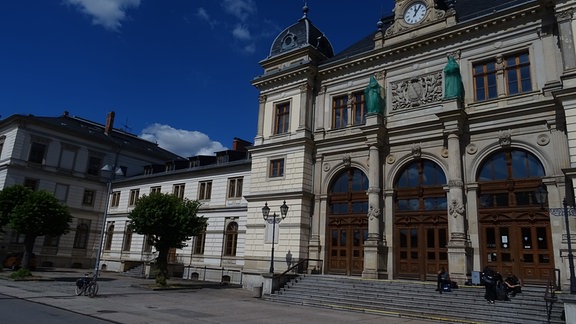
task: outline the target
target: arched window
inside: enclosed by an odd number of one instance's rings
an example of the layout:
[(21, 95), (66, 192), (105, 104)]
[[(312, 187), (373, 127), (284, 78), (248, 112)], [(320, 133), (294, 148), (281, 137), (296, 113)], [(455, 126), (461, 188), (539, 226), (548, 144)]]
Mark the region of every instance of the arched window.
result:
[(205, 241), (206, 237), (206, 228), (205, 228), (195, 237), (194, 246), (194, 254), (196, 254), (200, 255), (204, 254)]
[(536, 187), (541, 183), (541, 178), (545, 175), (543, 166), (537, 158), (532, 154), (526, 151), (520, 150), (504, 150), (492, 154), (482, 165), (478, 172), (478, 181), (480, 185), (479, 196), (479, 207), (484, 208), (505, 207), (532, 206), (538, 205), (534, 192)]
[(133, 234), (133, 231), (130, 226), (130, 222), (128, 220), (125, 225), (124, 237), (123, 246), (123, 251), (130, 251), (131, 247), (132, 238)]
[(442, 186), (447, 184), (446, 178), (442, 169), (435, 163), (431, 161), (422, 159), (407, 166), (400, 175), (396, 184), (397, 195), (396, 204), (397, 211), (435, 210), (446, 210), (447, 206), (446, 201), (446, 196)]
[(114, 222), (109, 222), (108, 225), (106, 233), (106, 238), (105, 243), (104, 250), (109, 250), (111, 249), (113, 236), (114, 230)]
[(76, 248), (81, 249), (85, 249), (87, 246), (89, 234), (90, 226), (90, 220), (84, 219), (78, 219), (78, 223), (76, 228), (76, 232), (74, 240), (74, 244), (73, 247)]
[(329, 208), (332, 215), (343, 214), (349, 214), (366, 213), (368, 210), (368, 203), (366, 194), (368, 187), (368, 180), (365, 174), (358, 169), (350, 168), (342, 173), (333, 183), (331, 187)]
[(226, 228), (225, 235), (225, 248), (224, 255), (229, 256), (235, 256), (236, 254), (238, 234), (238, 223), (234, 222), (230, 222), (227, 226)]

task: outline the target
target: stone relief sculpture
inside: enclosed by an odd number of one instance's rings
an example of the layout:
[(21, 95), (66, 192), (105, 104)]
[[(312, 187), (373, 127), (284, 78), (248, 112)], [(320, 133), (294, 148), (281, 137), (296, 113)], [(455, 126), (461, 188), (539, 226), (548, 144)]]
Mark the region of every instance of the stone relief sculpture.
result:
[(444, 69), (444, 99), (458, 99), (460, 100), (464, 98), (464, 89), (460, 72), (460, 69), (458, 64), (453, 56), (448, 56), (448, 62)]
[(449, 206), (449, 215), (454, 216), (452, 217), (456, 218), (459, 216), (464, 216), (465, 209), (462, 203), (457, 201), (456, 199), (452, 199)]
[(392, 110), (396, 111), (397, 110), (413, 108), (427, 104), (441, 101), (443, 93), (442, 84), (443, 72), (438, 72), (432, 74), (424, 75), (413, 79), (396, 82), (391, 84), (392, 106)]
[(381, 95), (381, 87), (375, 77), (371, 75), (369, 84), (364, 92), (367, 109), (367, 114), (382, 114), (384, 111), (385, 103)]
[(371, 204), (370, 206), (367, 215), (370, 221), (371, 220), (378, 219), (380, 214), (380, 209), (376, 208), (374, 208)]

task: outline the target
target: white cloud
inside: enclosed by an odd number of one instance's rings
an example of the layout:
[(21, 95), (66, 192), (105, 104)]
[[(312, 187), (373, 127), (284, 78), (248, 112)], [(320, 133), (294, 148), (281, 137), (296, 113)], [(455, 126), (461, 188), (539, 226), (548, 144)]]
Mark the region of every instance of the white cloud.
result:
[(141, 0), (62, 0), (68, 4), (74, 6), (84, 13), (92, 17), (92, 23), (96, 25), (100, 25), (109, 30), (116, 31), (121, 27), (121, 21), (126, 18), (126, 11), (131, 8), (136, 8), (140, 6)]
[(241, 40), (250, 40), (251, 38), (250, 32), (246, 27), (241, 25), (237, 25), (233, 30), (233, 32), (232, 33), (235, 38)]
[(214, 28), (218, 23), (217, 21), (212, 19), (212, 18), (208, 13), (206, 9), (201, 7), (197, 9), (196, 16), (201, 20), (206, 22), (211, 26), (209, 27)]
[(255, 2), (252, 0), (225, 0), (222, 2), (222, 6), (226, 12), (234, 16), (242, 21), (246, 21), (249, 17), (257, 12), (257, 8)]
[(214, 155), (215, 152), (226, 150), (227, 148), (217, 141), (212, 141), (207, 135), (197, 131), (192, 131), (180, 129), (176, 129), (168, 125), (164, 125), (156, 123), (143, 129), (140, 135), (141, 138), (154, 142), (164, 149), (184, 157), (189, 157), (199, 155)]

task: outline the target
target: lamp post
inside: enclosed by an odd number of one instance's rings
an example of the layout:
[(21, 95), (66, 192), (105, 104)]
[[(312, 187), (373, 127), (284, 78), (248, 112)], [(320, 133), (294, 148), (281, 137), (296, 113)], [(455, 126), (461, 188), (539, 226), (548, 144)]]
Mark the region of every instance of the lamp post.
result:
[(123, 172), (121, 168), (112, 167), (108, 165), (103, 166), (100, 171), (115, 171), (107, 178), (107, 191), (105, 203), (105, 207), (101, 229), (100, 234), (99, 242), (94, 271), (94, 280), (97, 280), (99, 273), (99, 265), (103, 248), (104, 239), (106, 228), (106, 220), (108, 215), (108, 211), (112, 189), (112, 182), (116, 175), (123, 175)]
[[(549, 208), (550, 213), (556, 216), (563, 214), (565, 223), (567, 239), (568, 255), (569, 270), (570, 290), (570, 294), (576, 294), (576, 279), (573, 253), (571, 241), (571, 237), (569, 221), (569, 215), (573, 213), (572, 207), (569, 214), (568, 202), (565, 197), (563, 200), (563, 208)], [(543, 207), (547, 197), (548, 191), (547, 193), (546, 185), (542, 184), (536, 189), (535, 194), (537, 202)]]
[[(269, 272), (274, 275), (274, 257), (275, 235), (275, 227), (277, 222), (279, 223), (286, 218), (289, 207), (287, 206), (285, 200), (280, 207), (280, 215), (276, 215), (276, 211), (270, 216), (270, 208), (268, 207), (266, 202), (264, 207), (262, 209), (263, 219), (268, 223), (272, 223), (273, 227), (272, 228), (272, 245), (271, 252), (270, 267)], [(278, 216), (282, 217), (277, 220)]]

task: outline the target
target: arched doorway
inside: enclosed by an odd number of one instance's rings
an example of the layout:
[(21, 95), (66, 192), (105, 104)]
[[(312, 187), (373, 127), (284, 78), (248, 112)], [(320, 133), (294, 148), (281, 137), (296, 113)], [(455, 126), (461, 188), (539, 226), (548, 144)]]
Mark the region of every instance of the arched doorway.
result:
[(447, 243), (448, 239), (447, 200), (443, 186), (446, 185), (446, 178), (442, 169), (434, 162), (425, 159), (421, 159), (406, 166), (395, 182), (394, 217), (394, 242), (395, 278), (426, 280), (436, 279), (437, 271), (442, 267), (448, 268)]
[(481, 166), (478, 173), (477, 180), (479, 185), (478, 196), (478, 212), (480, 248), (482, 267), (489, 266), (505, 275), (510, 271), (522, 278), (524, 282), (533, 283), (545, 283), (552, 276), (554, 265), (549, 214), (538, 203), (534, 194), (544, 175), (544, 168), (537, 158), (529, 152), (516, 149), (507, 149), (492, 154)]
[(336, 176), (329, 189), (328, 196), (327, 227), (327, 267), (326, 272), (331, 274), (354, 275), (361, 275), (363, 270), (364, 252), (363, 244), (368, 235), (368, 221), (367, 217), (368, 207), (368, 199), (367, 195), (368, 185), (368, 179), (363, 172), (355, 168), (349, 168)]

